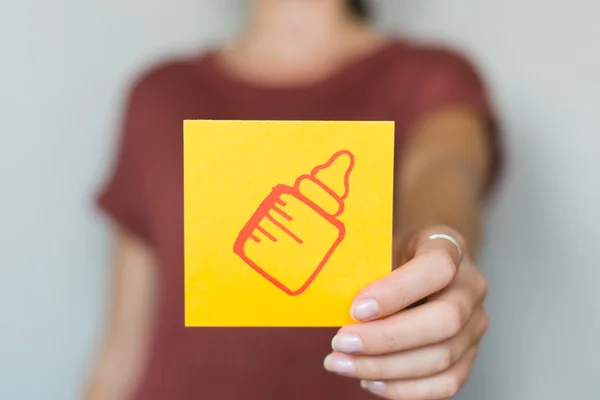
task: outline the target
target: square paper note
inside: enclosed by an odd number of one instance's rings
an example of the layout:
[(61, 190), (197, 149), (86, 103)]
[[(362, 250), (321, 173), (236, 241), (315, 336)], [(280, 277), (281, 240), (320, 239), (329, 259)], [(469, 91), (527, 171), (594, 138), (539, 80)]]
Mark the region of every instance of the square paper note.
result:
[(352, 322), (349, 313), (352, 299), (364, 286), (390, 272), (391, 265), (394, 126), (391, 122), (211, 121), (184, 121), (185, 326), (325, 326), (336, 327)]

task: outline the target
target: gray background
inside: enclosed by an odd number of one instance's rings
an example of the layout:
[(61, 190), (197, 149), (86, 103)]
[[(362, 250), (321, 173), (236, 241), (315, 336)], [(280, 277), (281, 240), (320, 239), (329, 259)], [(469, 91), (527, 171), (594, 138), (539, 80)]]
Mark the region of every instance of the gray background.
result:
[[(109, 166), (125, 85), (143, 66), (175, 52), (192, 51), (233, 33), (242, 15), (240, 0), (109, 0), (0, 1), (0, 233), (0, 399), (77, 399), (102, 322), (108, 280), (107, 251), (109, 227), (94, 211), (91, 198)], [(600, 3), (594, 0), (414, 0), (410, 1), (377, 1), (381, 27), (422, 38), (448, 41), (471, 54), (487, 77), (503, 121), (509, 155), (505, 180), (488, 213), (488, 232), (481, 264), (492, 286), (488, 303), (492, 321), (476, 369), (462, 399), (511, 400), (600, 399), (598, 357), (600, 333), (600, 304), (595, 291), (600, 280), (597, 255), (600, 195), (600, 158), (596, 158), (600, 143), (600, 24)]]

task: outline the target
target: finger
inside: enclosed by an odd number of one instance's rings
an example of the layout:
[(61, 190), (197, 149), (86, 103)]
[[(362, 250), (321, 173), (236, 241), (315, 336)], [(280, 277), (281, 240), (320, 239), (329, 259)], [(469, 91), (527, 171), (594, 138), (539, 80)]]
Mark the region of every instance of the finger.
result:
[(482, 303), (487, 295), (488, 287), (484, 276), (472, 263), (466, 262), (460, 267), (462, 268), (448, 288), (429, 297), (429, 301), (443, 301), (460, 304), (467, 302), (463, 307), (476, 306)]
[(454, 288), (436, 299), (418, 307), (403, 311), (384, 319), (342, 327), (332, 341), (332, 346), (335, 351), (347, 353), (359, 353), (367, 355), (387, 354), (411, 349), (441, 342), (457, 335), (470, 319), (475, 309), (477, 309), (483, 300), (482, 296), (474, 292), (476, 289), (468, 285)]
[[(465, 245), (465, 241), (462, 235), (457, 231), (447, 226), (441, 225), (436, 225), (417, 231), (408, 231), (400, 232), (394, 236), (393, 249), (393, 256), (394, 266), (407, 261), (415, 256), (427, 242), (438, 240), (444, 240), (448, 246), (449, 252), (455, 256), (455, 260), (459, 265), (463, 257), (468, 257), (468, 252)], [(452, 250), (451, 246), (455, 247)]]
[(391, 400), (409, 399), (414, 400), (440, 400), (450, 398), (457, 394), (467, 381), (472, 365), (475, 360), (477, 353), (477, 345), (470, 348), (458, 362), (449, 369), (439, 374), (427, 378), (407, 380), (379, 381), (375, 381), (365, 380), (361, 381), (361, 386), (372, 393)]
[(367, 321), (388, 316), (404, 309), (414, 303), (447, 287), (455, 278), (458, 268), (456, 257), (452, 255), (451, 250), (444, 240), (429, 241), (423, 245), (417, 256), (385, 277), (367, 286), (356, 297), (351, 308), (351, 316), (358, 321)]
[(432, 234), (429, 230), (421, 233), (418, 241), (415, 247), (415, 256), (431, 251), (441, 251), (449, 255), (455, 264), (459, 265), (463, 260), (463, 252), (464, 246), (457, 233), (444, 233), (440, 231)]
[(361, 379), (374, 380), (409, 379), (420, 378), (434, 375), (452, 367), (470, 347), (477, 343), (487, 328), (487, 317), (485, 311), (482, 306), (474, 314), (463, 330), (456, 336), (444, 342), (434, 345), (388, 355), (374, 356), (352, 356), (335, 352), (327, 356), (324, 363), (325, 369), (331, 372)]

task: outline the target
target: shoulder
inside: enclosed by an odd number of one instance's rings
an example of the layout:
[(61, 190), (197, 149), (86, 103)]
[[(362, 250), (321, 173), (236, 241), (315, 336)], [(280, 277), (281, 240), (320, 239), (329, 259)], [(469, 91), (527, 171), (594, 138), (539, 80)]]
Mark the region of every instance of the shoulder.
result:
[(478, 67), (472, 56), (465, 51), (454, 47), (430, 43), (421, 43), (414, 41), (400, 40), (396, 40), (394, 44), (391, 59), (392, 68), (390, 68), (390, 73), (399, 78), (404, 77), (408, 78), (412, 81), (417, 83), (421, 82), (425, 83), (432, 80), (449, 79), (453, 79), (480, 80), (480, 72)]
[(131, 101), (147, 101), (153, 98), (153, 96), (159, 94), (163, 95), (177, 88), (186, 86), (196, 78), (197, 57), (178, 58), (173, 58), (152, 64), (139, 71), (129, 86), (128, 90)]
[(174, 58), (151, 64), (137, 73), (124, 90), (121, 111), (121, 133), (130, 140), (135, 137), (144, 139), (163, 131), (152, 129), (166, 121), (170, 122), (174, 117), (178, 118), (184, 108), (190, 103), (188, 94), (195, 89), (197, 57), (195, 58)]
[(449, 66), (467, 64), (473, 63), (465, 51), (454, 47), (432, 44), (414, 44), (408, 48), (410, 56), (413, 62), (419, 63), (423, 66)]

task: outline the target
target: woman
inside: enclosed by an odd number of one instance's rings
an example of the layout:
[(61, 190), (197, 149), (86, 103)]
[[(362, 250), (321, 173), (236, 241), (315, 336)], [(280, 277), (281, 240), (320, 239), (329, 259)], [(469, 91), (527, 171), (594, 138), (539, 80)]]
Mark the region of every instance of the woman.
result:
[[(366, 24), (366, 5), (359, 1), (252, 0), (248, 29), (234, 42), (194, 58), (173, 61), (154, 68), (139, 79), (131, 90), (116, 166), (98, 202), (117, 223), (114, 294), (106, 337), (89, 386), (87, 399), (136, 399), (151, 400), (228, 399), (285, 400), (304, 399), (368, 399), (374, 394), (391, 399), (442, 399), (454, 395), (468, 378), (487, 319), (482, 303), (486, 293), (486, 282), (470, 260), (478, 245), (480, 207), (497, 167), (491, 111), (483, 87), (474, 69), (464, 58), (448, 50), (422, 46), (380, 36)], [(364, 120), (395, 120), (397, 141), (395, 215), (395, 272), (361, 291), (351, 310), (354, 319), (364, 322), (335, 331), (328, 329), (187, 329), (183, 328), (182, 125), (183, 119)]]

